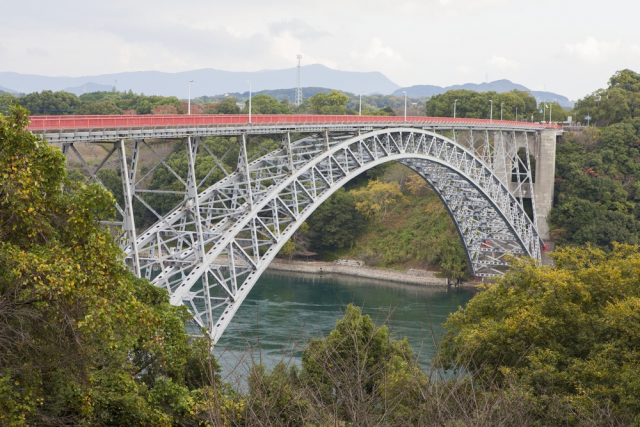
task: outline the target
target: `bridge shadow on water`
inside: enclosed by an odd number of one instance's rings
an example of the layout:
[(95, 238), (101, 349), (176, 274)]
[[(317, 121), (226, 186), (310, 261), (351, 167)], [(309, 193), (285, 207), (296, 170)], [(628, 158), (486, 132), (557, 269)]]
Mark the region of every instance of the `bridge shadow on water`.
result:
[(243, 372), (253, 363), (263, 363), (269, 368), (282, 361), (288, 364), (300, 365), (302, 350), (309, 339), (329, 334), (342, 314), (347, 304), (352, 303), (363, 308), (363, 313), (369, 314), (376, 325), (387, 324), (394, 338), (406, 337), (417, 355), (420, 365), (425, 369), (429, 369), (431, 360), (437, 350), (434, 340), (440, 341), (443, 324), (449, 314), (465, 304), (476, 293), (474, 289), (463, 289), (410, 285), (339, 275), (318, 276), (296, 273), (272, 273), (266, 272), (259, 280), (235, 316), (231, 324), (217, 344), (215, 352), (225, 374)]

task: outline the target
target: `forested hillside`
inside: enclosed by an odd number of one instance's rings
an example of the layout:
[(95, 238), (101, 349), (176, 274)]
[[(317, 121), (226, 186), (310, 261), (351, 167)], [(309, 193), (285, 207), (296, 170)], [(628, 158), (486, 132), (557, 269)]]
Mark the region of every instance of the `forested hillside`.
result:
[(640, 243), (640, 164), (640, 75), (629, 70), (624, 70), (615, 74), (610, 80), (607, 88), (599, 90), (579, 101), (576, 115), (590, 114), (594, 123), (603, 125), (565, 134), (557, 146), (555, 200), (550, 219), (554, 235), (560, 244), (581, 245), (588, 243), (610, 249), (614, 242), (635, 244)]

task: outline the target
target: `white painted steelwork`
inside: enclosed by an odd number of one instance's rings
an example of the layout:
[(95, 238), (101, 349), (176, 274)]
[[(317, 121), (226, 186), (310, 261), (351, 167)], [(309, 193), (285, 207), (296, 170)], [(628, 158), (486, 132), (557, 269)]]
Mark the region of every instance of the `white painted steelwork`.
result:
[[(79, 158), (94, 180), (98, 181), (97, 172), (113, 153), (120, 153), (119, 169), (124, 191), (120, 208), (123, 246), (127, 264), (136, 272), (169, 292), (172, 305), (186, 304), (194, 315), (194, 321), (217, 341), (260, 276), (280, 249), (309, 215), (332, 194), (352, 178), (373, 167), (391, 161), (397, 161), (411, 168), (428, 182), (438, 194), (451, 215), (465, 248), (472, 274), (482, 277), (501, 275), (509, 265), (507, 255), (523, 255), (539, 260), (541, 244), (536, 225), (525, 213), (523, 197), (534, 197), (528, 146), (535, 142), (539, 134), (530, 129), (478, 128), (421, 129), (414, 127), (365, 128), (358, 126), (342, 125), (325, 129), (296, 128), (295, 135), (288, 129), (272, 128), (272, 132), (283, 139), (276, 150), (261, 146), (261, 141), (244, 128), (225, 153), (214, 153), (216, 146), (205, 134), (181, 138), (186, 155), (186, 167), (179, 167), (155, 151), (149, 141), (142, 139), (113, 141), (113, 148), (97, 168), (91, 168), (71, 142), (63, 142), (64, 151)], [(179, 189), (148, 188), (150, 177), (160, 169), (174, 176)], [(160, 213), (144, 198), (148, 193), (176, 199), (176, 206), (166, 214)], [(134, 224), (136, 204), (154, 213), (158, 221), (144, 231)], [(210, 169), (203, 179), (196, 179), (197, 158), (206, 158)], [(157, 157), (157, 165), (141, 172), (138, 165), (141, 155)], [(237, 159), (237, 169), (231, 173), (223, 166), (230, 158)], [(224, 176), (212, 185), (207, 184), (215, 173)], [(517, 156), (518, 148), (524, 148), (525, 156)], [(250, 152), (263, 152), (251, 159)], [(258, 134), (267, 134), (261, 127)]]

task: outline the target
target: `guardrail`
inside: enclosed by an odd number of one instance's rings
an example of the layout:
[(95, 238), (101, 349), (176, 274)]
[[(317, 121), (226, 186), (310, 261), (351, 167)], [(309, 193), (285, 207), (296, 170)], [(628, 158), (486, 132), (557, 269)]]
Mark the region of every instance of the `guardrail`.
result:
[(66, 129), (106, 129), (156, 127), (186, 127), (191, 126), (198, 127), (240, 125), (245, 126), (262, 125), (349, 124), (359, 125), (367, 124), (388, 125), (398, 124), (452, 126), (489, 126), (513, 128), (540, 129), (553, 128), (562, 130), (562, 126), (554, 124), (542, 124), (526, 122), (482, 119), (427, 117), (421, 116), (412, 116), (405, 119), (401, 116), (366, 116), (344, 115), (257, 115), (253, 114), (249, 123), (249, 115), (149, 115), (87, 116), (32, 116), (29, 128), (32, 132), (55, 131)]

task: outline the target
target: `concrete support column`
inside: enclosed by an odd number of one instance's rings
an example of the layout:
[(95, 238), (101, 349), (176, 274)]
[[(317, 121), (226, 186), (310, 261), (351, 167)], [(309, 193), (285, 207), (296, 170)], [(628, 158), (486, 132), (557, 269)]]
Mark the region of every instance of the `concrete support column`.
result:
[(534, 186), (535, 202), (535, 206), (539, 235), (544, 240), (550, 240), (549, 225), (547, 219), (553, 203), (554, 191), (556, 143), (557, 130), (553, 129), (545, 129), (540, 134), (540, 140), (535, 151), (536, 163), (536, 173)]

